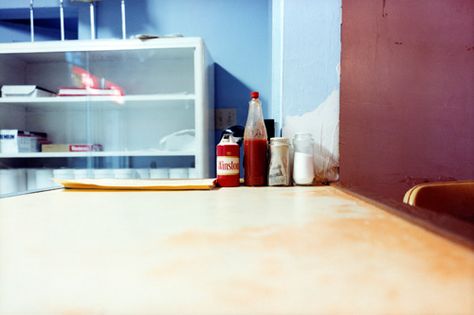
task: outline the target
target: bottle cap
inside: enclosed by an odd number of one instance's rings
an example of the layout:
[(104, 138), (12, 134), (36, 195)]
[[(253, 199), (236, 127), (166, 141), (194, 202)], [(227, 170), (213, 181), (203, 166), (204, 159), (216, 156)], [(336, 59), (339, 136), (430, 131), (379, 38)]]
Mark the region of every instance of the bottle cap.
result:
[(250, 93), (252, 99), (253, 98), (259, 98), (259, 92), (255, 91), (254, 91)]
[(230, 134), (224, 134), (221, 139), (218, 145), (237, 145), (238, 147), (238, 143), (237, 139)]

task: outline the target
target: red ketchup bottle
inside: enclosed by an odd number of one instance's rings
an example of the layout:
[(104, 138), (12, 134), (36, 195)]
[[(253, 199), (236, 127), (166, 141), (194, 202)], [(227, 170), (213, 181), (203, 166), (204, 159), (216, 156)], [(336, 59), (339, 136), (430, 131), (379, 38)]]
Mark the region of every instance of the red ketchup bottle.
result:
[(217, 153), (216, 162), (217, 160), (217, 182), (219, 186), (224, 187), (235, 187), (240, 185), (240, 149), (239, 145), (235, 142), (233, 137), (229, 134), (225, 134), (222, 138), (216, 149)]
[(267, 133), (263, 117), (262, 106), (260, 101), (258, 92), (251, 92), (251, 100), (249, 103), (249, 111), (244, 133), (244, 159), (245, 181), (245, 185), (250, 186), (262, 186), (266, 185), (267, 173), (267, 149), (268, 145), (267, 140)]

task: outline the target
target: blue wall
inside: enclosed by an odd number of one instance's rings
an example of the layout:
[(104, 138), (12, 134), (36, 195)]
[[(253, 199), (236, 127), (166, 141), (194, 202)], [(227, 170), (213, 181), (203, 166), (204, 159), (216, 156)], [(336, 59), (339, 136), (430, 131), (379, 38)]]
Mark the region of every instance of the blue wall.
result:
[[(179, 33), (185, 36), (198, 36), (203, 38), (216, 65), (215, 103), (217, 108), (224, 108), (233, 107), (237, 108), (238, 124), (245, 124), (250, 90), (257, 90), (261, 92), (265, 112), (269, 113), (269, 104), (271, 89), (271, 77), (270, 73), (271, 65), (271, 2), (266, 0), (144, 0), (142, 1), (127, 1), (127, 35), (145, 33), (158, 34), (162, 35)], [(103, 1), (98, 8), (98, 38), (121, 38), (121, 26), (119, 1)], [(85, 37), (89, 36), (88, 31)]]
[(341, 43), (340, 39), (341, 25), (341, 0), (303, 0), (293, 1), (285, 1), (284, 10), (284, 52), (283, 67), (284, 71), (283, 88), (287, 92), (283, 94), (284, 115), (299, 115), (311, 111), (325, 100), (331, 92), (339, 89), (339, 75), (336, 70), (340, 62)]
[[(270, 114), (271, 73), (271, 0), (143, 0), (137, 1), (127, 0), (127, 35), (145, 33), (165, 35), (178, 33), (188, 37), (195, 36), (203, 38), (215, 63), (215, 103), (217, 108), (236, 108), (238, 123), (245, 124), (250, 90), (260, 90), (266, 116)], [(97, 38), (121, 38), (120, 0), (106, 0), (98, 3), (96, 11)], [(79, 20), (78, 38), (83, 39), (90, 39), (88, 4), (71, 4), (65, 0), (69, 10), (75, 10)], [(0, 42), (22, 41), (29, 41), (29, 27), (12, 31), (0, 26)], [(48, 36), (39, 36), (37, 40), (49, 40), (57, 38), (57, 31)], [(6, 8), (20, 8), (9, 3), (0, 5), (0, 12), (6, 12)], [(28, 17), (28, 10), (25, 10), (25, 17)], [(37, 0), (38, 6), (45, 7)]]
[[(23, 42), (31, 40), (30, 27), (30, 18), (29, 1), (18, 1), (0, 2), (0, 42)], [(34, 19), (35, 41), (57, 40), (60, 39), (60, 31), (59, 8), (56, 6), (58, 1), (45, 0), (35, 2), (34, 11)], [(64, 14), (65, 18), (65, 31), (66, 39), (78, 39), (78, 16), (79, 11), (77, 6), (65, 6)], [(54, 6), (51, 5), (54, 1)]]

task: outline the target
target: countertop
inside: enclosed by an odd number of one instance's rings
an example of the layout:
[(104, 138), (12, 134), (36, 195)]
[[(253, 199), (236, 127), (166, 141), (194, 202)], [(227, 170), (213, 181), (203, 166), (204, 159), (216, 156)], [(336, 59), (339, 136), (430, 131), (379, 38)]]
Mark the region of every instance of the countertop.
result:
[(332, 187), (247, 188), (241, 187), (206, 191), (168, 192), (97, 192), (60, 190), (0, 199), (0, 314), (9, 315), (182, 314), (474, 314), (474, 252), (353, 196)]

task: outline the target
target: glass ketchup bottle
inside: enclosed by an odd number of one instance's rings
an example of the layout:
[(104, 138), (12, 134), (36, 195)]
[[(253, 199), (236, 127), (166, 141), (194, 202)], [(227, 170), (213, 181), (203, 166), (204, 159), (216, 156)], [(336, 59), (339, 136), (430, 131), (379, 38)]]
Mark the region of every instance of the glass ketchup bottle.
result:
[(263, 117), (262, 106), (260, 101), (258, 92), (251, 92), (251, 99), (249, 103), (249, 108), (247, 120), (244, 133), (244, 168), (245, 174), (244, 178), (246, 186), (262, 186), (266, 185), (267, 173), (267, 149), (268, 145), (267, 140), (267, 133)]

